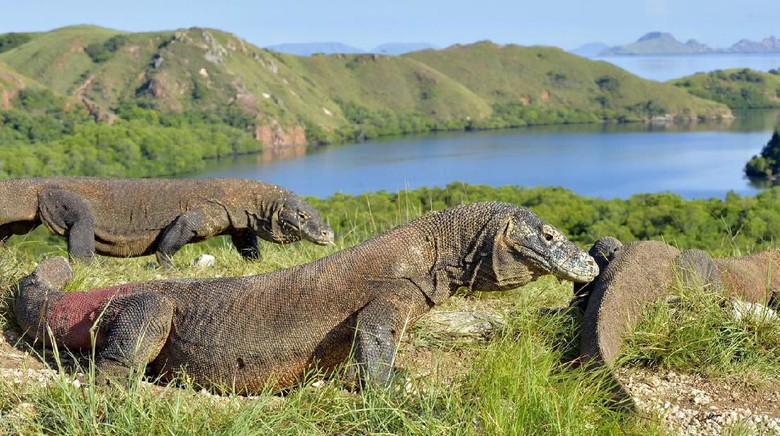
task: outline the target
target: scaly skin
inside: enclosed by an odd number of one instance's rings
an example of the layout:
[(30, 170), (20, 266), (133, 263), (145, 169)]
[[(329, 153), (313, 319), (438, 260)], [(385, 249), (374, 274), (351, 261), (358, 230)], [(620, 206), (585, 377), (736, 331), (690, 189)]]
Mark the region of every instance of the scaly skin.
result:
[(102, 313), (98, 331), (96, 364), (102, 375), (115, 376), (147, 363), (152, 371), (166, 379), (180, 371), (198, 385), (250, 393), (271, 385), (279, 388), (294, 385), (309, 368), (331, 369), (353, 356), (358, 380), (383, 383), (390, 379), (396, 345), (403, 330), (411, 325), (417, 318), (461, 288), (488, 291), (512, 290), (547, 274), (578, 282), (591, 281), (599, 271), (593, 258), (527, 209), (503, 203), (474, 203), (432, 213), (345, 250), (313, 262), (272, 273), (247, 277), (139, 282), (80, 293), (62, 293), (60, 289), (70, 276), (66, 259), (56, 258), (42, 262), (33, 273), (21, 281), (15, 304), (16, 319), (31, 338), (46, 341), (42, 334), (50, 326), (60, 347), (79, 348), (89, 343), (88, 329)]
[(727, 295), (751, 302), (765, 304), (775, 307), (780, 306), (780, 248), (772, 248), (768, 250), (747, 256), (716, 259), (714, 261), (724, 285)]
[(304, 239), (320, 245), (333, 243), (333, 232), (325, 223), (318, 211), (294, 193), (275, 185), (251, 180), (231, 179), (198, 179), (180, 180), (158, 179), (109, 179), (78, 177), (52, 177), (0, 181), (0, 244), (13, 234), (25, 234), (42, 223), (55, 234), (67, 237), (69, 256), (74, 259), (89, 260), (95, 254), (118, 257), (131, 257), (155, 254), (160, 265), (166, 268), (172, 267), (170, 257), (185, 244), (202, 241), (218, 235), (230, 235), (237, 249), (247, 259), (259, 259), (257, 237), (276, 243), (289, 243)]
[[(619, 249), (590, 286), (591, 290), (581, 329), (581, 344), (579, 361), (593, 367), (606, 366), (610, 371), (624, 341), (624, 336), (637, 321), (644, 306), (667, 292), (673, 282), (673, 260), (681, 253), (676, 248), (659, 241), (636, 241)], [(631, 397), (613, 373), (610, 386), (616, 406), (621, 409), (630, 411), (636, 409)]]
[(719, 272), (715, 263), (710, 255), (705, 251), (697, 249), (689, 249), (683, 251), (674, 261), (675, 270), (682, 286), (690, 288), (702, 288), (709, 292), (720, 293), (725, 289)]

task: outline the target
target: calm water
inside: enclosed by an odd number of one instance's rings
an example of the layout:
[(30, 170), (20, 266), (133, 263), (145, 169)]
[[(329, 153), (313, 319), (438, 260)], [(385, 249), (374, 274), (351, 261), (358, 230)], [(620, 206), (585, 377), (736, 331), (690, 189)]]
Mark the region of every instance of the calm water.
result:
[(279, 184), (303, 195), (326, 197), (338, 192), (350, 194), (384, 190), (393, 192), (427, 186), (443, 186), (455, 181), (496, 186), (508, 185), (529, 186), (563, 186), (583, 195), (607, 198), (625, 198), (637, 193), (671, 191), (688, 198), (722, 197), (731, 190), (741, 194), (755, 194), (758, 190), (743, 177), (742, 169), (746, 161), (767, 143), (780, 113), (776, 112), (754, 112), (728, 126), (656, 127), (642, 125), (566, 126), (409, 137), (324, 148), (287, 159), (263, 161), (268, 157), (247, 157), (228, 162), (219, 162), (199, 176), (208, 177), (237, 177), (257, 179)]
[(690, 56), (682, 55), (652, 56), (621, 56), (599, 57), (594, 58), (612, 63), (626, 70), (643, 78), (658, 81), (665, 81), (679, 78), (701, 72), (708, 72), (720, 69), (745, 68), (766, 72), (772, 69), (780, 69), (780, 53), (773, 53), (769, 54), (706, 54)]

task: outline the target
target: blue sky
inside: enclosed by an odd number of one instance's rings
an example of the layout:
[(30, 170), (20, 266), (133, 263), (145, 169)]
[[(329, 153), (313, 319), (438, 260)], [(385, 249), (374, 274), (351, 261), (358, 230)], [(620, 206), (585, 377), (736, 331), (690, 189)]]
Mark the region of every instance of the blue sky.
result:
[(693, 38), (712, 47), (727, 47), (743, 38), (758, 40), (771, 35), (780, 37), (780, 0), (504, 0), (479, 2), (460, 0), (380, 0), (279, 0), (272, 2), (264, 0), (236, 2), (213, 0), (163, 1), (138, 0), (122, 2), (88, 0), (75, 2), (66, 0), (1, 0), (0, 5), (0, 32), (48, 30), (74, 24), (93, 24), (131, 32), (175, 29), (196, 26), (209, 27), (227, 31), (260, 46), (291, 42), (340, 42), (368, 50), (384, 42), (426, 42), (442, 47), (488, 39), (498, 43), (515, 43), (523, 45), (548, 45), (571, 49), (588, 42), (602, 42), (613, 45), (630, 43), (649, 31), (666, 31), (683, 41)]

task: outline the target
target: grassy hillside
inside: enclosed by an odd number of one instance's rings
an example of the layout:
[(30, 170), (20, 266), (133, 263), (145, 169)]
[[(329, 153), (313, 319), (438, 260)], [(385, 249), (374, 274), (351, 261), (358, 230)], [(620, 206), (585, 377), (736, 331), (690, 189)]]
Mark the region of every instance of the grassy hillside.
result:
[[(554, 48), (507, 46), (485, 43), (419, 52), (399, 57), (376, 55), (320, 55), (306, 58), (265, 51), (223, 31), (196, 28), (173, 31), (130, 34), (92, 26), (73, 26), (35, 34), (27, 42), (0, 53), (0, 59), (21, 74), (33, 78), (60, 95), (79, 98), (97, 114), (117, 114), (123, 105), (134, 104), (163, 111), (228, 113), (234, 111), (251, 118), (258, 126), (279, 125), (286, 129), (310, 125), (328, 132), (355, 122), (342, 112), (345, 104), (371, 111), (389, 111), (397, 115), (415, 114), (435, 122), (476, 120), (487, 121), (496, 115), (496, 104), (519, 104), (532, 107), (558, 107), (589, 114), (591, 122), (603, 119), (643, 119), (666, 113), (679, 118), (710, 118), (729, 114), (724, 107), (692, 97), (669, 86), (642, 80), (606, 63), (587, 60)], [(544, 120), (526, 120), (525, 125)]]
[(18, 96), (19, 91), (23, 89), (31, 80), (31, 79), (26, 78), (0, 61), (0, 109), (7, 109), (11, 107), (13, 97)]
[(560, 49), (544, 47), (525, 47), (514, 45), (501, 46), (488, 42), (464, 46), (454, 46), (444, 50), (427, 50), (404, 55), (431, 66), (455, 79), (493, 105), (521, 105), (534, 107), (582, 110), (604, 119), (645, 119), (649, 116), (660, 116), (668, 114), (676, 118), (695, 118), (704, 114), (708, 116), (726, 115), (722, 106), (652, 81), (644, 80), (606, 62), (586, 60)]
[(768, 73), (746, 69), (730, 69), (697, 74), (668, 82), (696, 96), (725, 104), (734, 109), (780, 108), (780, 71), (774, 70)]
[(727, 106), (695, 97), (675, 87), (641, 79), (607, 63), (590, 61), (554, 48), (501, 46), (489, 42), (414, 53), (400, 57), (358, 54), (303, 57), (281, 54), (258, 48), (229, 33), (201, 28), (142, 33), (128, 33), (91, 26), (72, 26), (41, 33), (0, 35), (0, 139), (0, 178), (48, 175), (158, 176), (198, 172), (204, 159), (281, 147), (363, 140), (380, 136), (434, 131), (514, 127), (545, 124), (714, 119), (732, 116)]

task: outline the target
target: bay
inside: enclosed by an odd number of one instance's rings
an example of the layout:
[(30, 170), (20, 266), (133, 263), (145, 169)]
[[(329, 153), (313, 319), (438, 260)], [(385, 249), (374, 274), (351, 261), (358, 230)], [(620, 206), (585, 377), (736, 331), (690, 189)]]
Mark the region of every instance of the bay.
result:
[(561, 186), (582, 195), (605, 198), (625, 198), (638, 193), (673, 192), (685, 198), (723, 198), (729, 190), (742, 195), (752, 195), (760, 190), (743, 176), (743, 165), (769, 141), (772, 130), (780, 119), (779, 111), (751, 111), (737, 114), (739, 118), (730, 124), (656, 125), (568, 125), (466, 133), (461, 132), (392, 138), (361, 143), (319, 148), (312, 151), (290, 148), (291, 156), (275, 156), (269, 153), (215, 162), (197, 177), (237, 177), (261, 180), (281, 185), (302, 195), (325, 197), (338, 193), (355, 194), (383, 190), (393, 192), (427, 186), (443, 186), (458, 181), (472, 184), (530, 186)]
[(764, 53), (734, 54), (720, 53), (718, 54), (674, 55), (611, 56), (603, 57), (594, 57), (593, 60), (601, 60), (609, 62), (643, 78), (662, 82), (687, 76), (698, 73), (737, 68), (748, 68), (753, 70), (767, 72), (771, 69), (780, 69), (780, 53)]

